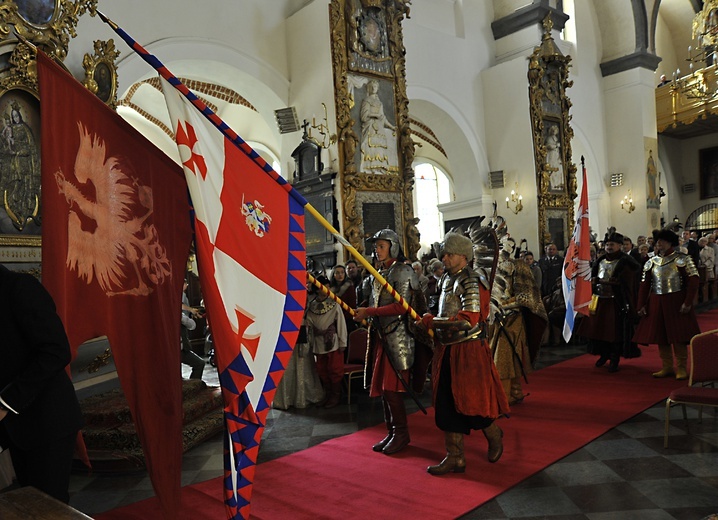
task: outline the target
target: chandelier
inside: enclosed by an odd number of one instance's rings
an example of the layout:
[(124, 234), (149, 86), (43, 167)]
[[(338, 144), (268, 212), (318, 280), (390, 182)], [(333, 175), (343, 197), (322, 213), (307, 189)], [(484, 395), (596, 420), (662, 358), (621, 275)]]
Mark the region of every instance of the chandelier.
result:
[(692, 25), (692, 38), (697, 41), (697, 46), (688, 46), (688, 54), (689, 74), (681, 77), (681, 70), (677, 69), (673, 74), (673, 87), (688, 99), (704, 102), (709, 102), (718, 97), (718, 78), (716, 74), (716, 68), (715, 61), (718, 42), (718, 0), (709, 0), (704, 3), (703, 9), (695, 16)]

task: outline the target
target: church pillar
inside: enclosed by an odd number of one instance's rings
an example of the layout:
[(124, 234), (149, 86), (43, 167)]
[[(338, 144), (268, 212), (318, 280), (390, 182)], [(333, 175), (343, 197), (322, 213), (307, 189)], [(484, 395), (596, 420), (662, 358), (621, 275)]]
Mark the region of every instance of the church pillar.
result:
[[(653, 71), (642, 67), (636, 67), (604, 78), (605, 121), (607, 132), (608, 175), (615, 173), (623, 173), (623, 186), (610, 188), (611, 225), (615, 225), (621, 232), (634, 238), (660, 226), (660, 219), (657, 138), (655, 99), (655, 79)], [(621, 200), (631, 189), (635, 210), (630, 215), (621, 208)]]

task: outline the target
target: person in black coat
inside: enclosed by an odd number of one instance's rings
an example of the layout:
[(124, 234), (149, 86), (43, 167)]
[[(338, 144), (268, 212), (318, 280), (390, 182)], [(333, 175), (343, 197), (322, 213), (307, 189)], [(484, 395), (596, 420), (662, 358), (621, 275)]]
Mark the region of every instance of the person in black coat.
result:
[(77, 433), (82, 425), (82, 413), (71, 381), (65, 370), (71, 359), (70, 346), (62, 323), (56, 312), (52, 297), (32, 275), (13, 272), (0, 264), (0, 328), (3, 332), (3, 338), (0, 342), (0, 446), (9, 448), (18, 483), (22, 486), (32, 486), (65, 503), (69, 501), (69, 479)]
[(546, 255), (537, 261), (542, 273), (542, 280), (541, 291), (542, 297), (549, 296), (553, 290), (556, 280), (562, 275), (563, 269), (564, 258), (558, 254), (557, 246), (553, 243), (549, 243), (545, 249)]

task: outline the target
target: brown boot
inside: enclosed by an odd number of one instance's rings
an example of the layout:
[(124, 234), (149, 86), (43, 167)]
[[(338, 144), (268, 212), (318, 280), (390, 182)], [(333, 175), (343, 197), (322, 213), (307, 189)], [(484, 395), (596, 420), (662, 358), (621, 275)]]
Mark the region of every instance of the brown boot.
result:
[(382, 401), (384, 412), (384, 417), (388, 432), (387, 436), (377, 443), (373, 445), (372, 450), (376, 452), (382, 452), (384, 448), (391, 440), (394, 434), (394, 430), (391, 419), (391, 413), (388, 406), (386, 399), (382, 396)]
[(673, 364), (673, 354), (670, 343), (669, 345), (658, 345), (659, 355), (662, 361), (662, 369), (659, 371), (652, 374), (654, 378), (662, 378), (674, 375)]
[(410, 442), (406, 412), (402, 393), (397, 392), (384, 392), (384, 398), (386, 399), (391, 415), (391, 421), (394, 429), (394, 433), (391, 439), (382, 450), (384, 454), (390, 455), (398, 452), (405, 448)]
[(490, 425), (482, 430), (489, 444), (487, 458), (489, 462), (494, 463), (499, 460), (503, 452), (503, 440), (502, 442), (503, 432), (497, 424), (494, 422)]
[(437, 465), (427, 467), (427, 472), (432, 475), (443, 475), (450, 472), (459, 473), (465, 473), (466, 463), (464, 452), (464, 435), (461, 433), (445, 432), (445, 444), (447, 451), (446, 457)]
[(675, 356), (676, 363), (675, 376), (676, 380), (683, 380), (688, 379), (688, 374), (686, 369), (687, 357), (687, 344), (683, 343), (678, 343), (673, 345), (673, 349)]

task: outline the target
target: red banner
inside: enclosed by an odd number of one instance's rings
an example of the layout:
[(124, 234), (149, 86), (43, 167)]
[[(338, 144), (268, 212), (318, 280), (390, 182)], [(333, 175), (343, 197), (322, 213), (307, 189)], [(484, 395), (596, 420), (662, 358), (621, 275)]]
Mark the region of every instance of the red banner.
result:
[(38, 70), (42, 111), (42, 250), (43, 282), (55, 300), (74, 353), (85, 340), (107, 335), (119, 376), (145, 455), (148, 472), (167, 518), (178, 518), (182, 445), (182, 408), (180, 354), (180, 323), (181, 293), (191, 234), (186, 184), (182, 169), (72, 77), (38, 51)]

